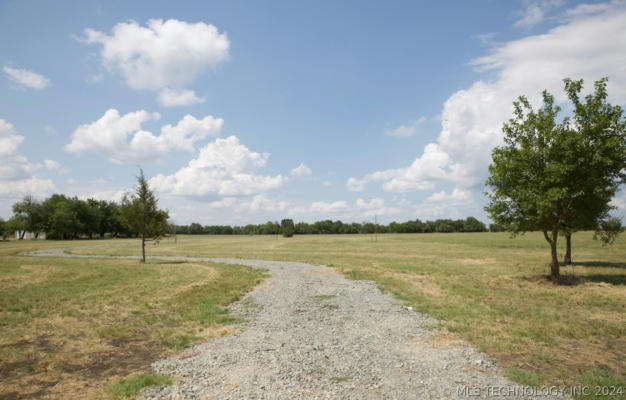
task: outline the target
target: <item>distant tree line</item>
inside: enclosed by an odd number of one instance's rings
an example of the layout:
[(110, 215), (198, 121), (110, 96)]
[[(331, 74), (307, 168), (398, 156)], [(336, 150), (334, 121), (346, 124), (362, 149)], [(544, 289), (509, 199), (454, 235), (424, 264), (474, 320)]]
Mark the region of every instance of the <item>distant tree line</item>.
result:
[[(24, 232), (31, 232), (36, 238), (44, 231), (47, 239), (69, 239), (102, 237), (134, 237), (138, 235), (125, 209), (131, 210), (130, 204), (91, 199), (84, 200), (60, 194), (55, 194), (40, 202), (29, 195), (13, 205), (13, 216), (7, 221), (0, 220), (0, 231), (4, 238), (18, 231), (23, 239)], [(250, 224), (243, 226), (217, 225), (203, 225), (196, 223), (185, 225), (170, 224), (167, 229), (168, 233), (199, 235), (273, 235), (284, 234), (288, 227), (288, 234), (364, 234), (385, 233), (482, 232), (489, 231), (484, 223), (473, 217), (462, 219), (439, 219), (432, 221), (422, 221), (418, 219), (404, 222), (392, 222), (387, 225), (370, 222), (356, 223), (345, 223), (341, 221), (323, 220), (312, 223), (300, 222), (294, 224), (292, 220), (269, 221), (264, 224)], [(498, 226), (491, 224), (489, 230), (496, 231), (501, 230)]]
[[(487, 232), (485, 224), (473, 217), (455, 220), (449, 219), (438, 219), (434, 221), (422, 221), (418, 219), (405, 222), (392, 222), (387, 225), (369, 222), (359, 223), (345, 223), (341, 221), (323, 220), (312, 223), (298, 222), (293, 227), (293, 234), (359, 234), (390, 233), (471, 232)], [(205, 235), (273, 235), (283, 234), (283, 229), (278, 221), (269, 221), (264, 224), (250, 224), (243, 226), (217, 225), (202, 225), (198, 223), (192, 223), (188, 225), (173, 225), (173, 231), (178, 234)], [(498, 226), (493, 225), (493, 230), (499, 230)]]

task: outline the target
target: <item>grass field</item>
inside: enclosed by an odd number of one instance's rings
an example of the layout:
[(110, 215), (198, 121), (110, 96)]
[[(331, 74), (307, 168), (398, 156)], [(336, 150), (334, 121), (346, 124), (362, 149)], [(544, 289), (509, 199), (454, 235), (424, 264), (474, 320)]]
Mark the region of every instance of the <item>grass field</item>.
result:
[(19, 253), (34, 249), (90, 244), (95, 242), (12, 241), (0, 243), (0, 399), (59, 398), (120, 398), (135, 393), (144, 385), (168, 383), (171, 378), (149, 374), (150, 363), (179, 350), (191, 342), (232, 332), (228, 324), (235, 320), (225, 312), (224, 306), (238, 299), (262, 280), (266, 273), (248, 267), (208, 263), (179, 263), (151, 261), (143, 265), (134, 260), (73, 259), (22, 257)]
[[(567, 285), (555, 286), (546, 280), (549, 270), (549, 247), (540, 234), (529, 234), (512, 239), (506, 234), (489, 233), (459, 234), (379, 235), (377, 242), (367, 235), (297, 236), (289, 239), (273, 236), (179, 236), (176, 244), (171, 239), (148, 249), (148, 254), (254, 258), (303, 261), (336, 267), (351, 278), (373, 280), (415, 308), (441, 320), (443, 327), (473, 344), (494, 358), (512, 380), (529, 385), (551, 385), (626, 386), (626, 238), (622, 235), (613, 246), (605, 247), (592, 239), (592, 233), (576, 233), (573, 238), (573, 259), (576, 266), (561, 268)], [(137, 241), (116, 241), (109, 247), (78, 249), (75, 253), (121, 255), (138, 254), (139, 248)]]

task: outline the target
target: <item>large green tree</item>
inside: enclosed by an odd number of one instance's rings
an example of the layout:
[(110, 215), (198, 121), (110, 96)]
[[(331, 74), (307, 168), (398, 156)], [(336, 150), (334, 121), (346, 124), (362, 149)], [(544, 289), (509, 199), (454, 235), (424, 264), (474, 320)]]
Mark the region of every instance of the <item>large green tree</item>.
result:
[(514, 116), (503, 125), (504, 145), (494, 149), (492, 155), (493, 161), (489, 168), (490, 176), (486, 183), (491, 190), (488, 194), (490, 200), (486, 208), (494, 222), (514, 234), (534, 230), (541, 230), (551, 249), (551, 279), (556, 283), (559, 278), (559, 262), (557, 256), (557, 241), (560, 233), (570, 234), (577, 229), (600, 228), (607, 221), (611, 207), (609, 203), (621, 183), (625, 181), (624, 169), (626, 165), (626, 139), (621, 107), (606, 104), (606, 78), (596, 82), (594, 94), (587, 97), (584, 104), (578, 98), (583, 82), (566, 79), (565, 89), (574, 106), (574, 119), (566, 118), (558, 124), (558, 115), (561, 110), (555, 103), (552, 95), (544, 90), (542, 107), (536, 112), (524, 96), (514, 103)]
[(145, 263), (145, 245), (146, 241), (157, 241), (168, 232), (168, 212), (158, 208), (158, 201), (154, 193), (151, 189), (144, 175), (143, 170), (140, 169), (140, 174), (137, 178), (138, 183), (134, 194), (126, 194), (122, 200), (121, 209), (121, 219), (126, 227), (133, 233), (137, 234), (141, 239), (142, 257), (141, 261)]

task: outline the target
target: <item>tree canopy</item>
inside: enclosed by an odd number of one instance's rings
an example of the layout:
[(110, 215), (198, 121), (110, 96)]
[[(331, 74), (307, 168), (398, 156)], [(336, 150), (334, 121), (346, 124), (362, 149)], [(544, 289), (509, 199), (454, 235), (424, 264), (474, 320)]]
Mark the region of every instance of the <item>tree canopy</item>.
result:
[(550, 93), (544, 90), (542, 107), (535, 111), (528, 100), (522, 95), (514, 104), (514, 116), (503, 125), (504, 145), (493, 149), (489, 176), (486, 185), (491, 189), (486, 209), (496, 224), (515, 234), (526, 231), (541, 230), (551, 249), (551, 278), (555, 283), (559, 278), (559, 264), (557, 256), (557, 242), (560, 231), (567, 234), (580, 229), (615, 229), (615, 223), (607, 224), (611, 207), (610, 202), (619, 187), (626, 180), (626, 131), (621, 108), (607, 103), (606, 78), (595, 82), (595, 92), (581, 101), (579, 97), (584, 81), (565, 79), (565, 90), (573, 106), (574, 118), (566, 117), (559, 123), (558, 116), (561, 110)]

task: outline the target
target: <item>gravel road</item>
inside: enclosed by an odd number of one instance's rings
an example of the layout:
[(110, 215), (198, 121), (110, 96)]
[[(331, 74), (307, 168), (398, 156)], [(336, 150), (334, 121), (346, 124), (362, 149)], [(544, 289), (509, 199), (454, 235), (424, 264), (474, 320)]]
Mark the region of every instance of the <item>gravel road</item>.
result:
[[(519, 399), (534, 398), (548, 399), (553, 398), (509, 382), (485, 356), (466, 344), (443, 332), (431, 329), (436, 321), (401, 304), (391, 296), (383, 293), (374, 282), (348, 280), (330, 268), (300, 263), (256, 260), (170, 257), (152, 257), (171, 260), (208, 261), (241, 264), (270, 270), (272, 277), (230, 308), (232, 313), (245, 319), (238, 333), (191, 346), (178, 356), (158, 361), (152, 365), (154, 372), (175, 375), (175, 383), (169, 386), (144, 390), (144, 399), (436, 399), (502, 397)], [(38, 256), (70, 256), (61, 249), (29, 253)]]

